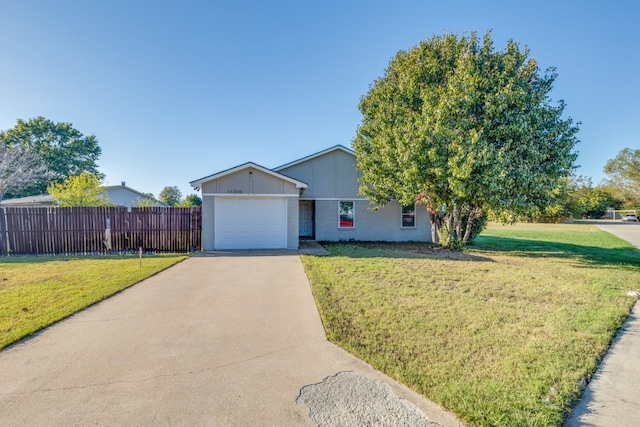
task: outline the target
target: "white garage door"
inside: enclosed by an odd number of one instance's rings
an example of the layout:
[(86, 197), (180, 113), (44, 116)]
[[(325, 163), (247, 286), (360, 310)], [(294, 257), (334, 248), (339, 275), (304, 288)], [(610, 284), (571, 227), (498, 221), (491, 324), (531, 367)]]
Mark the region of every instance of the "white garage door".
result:
[(215, 202), (215, 247), (220, 250), (229, 249), (264, 249), (287, 248), (287, 221), (286, 198), (218, 197)]

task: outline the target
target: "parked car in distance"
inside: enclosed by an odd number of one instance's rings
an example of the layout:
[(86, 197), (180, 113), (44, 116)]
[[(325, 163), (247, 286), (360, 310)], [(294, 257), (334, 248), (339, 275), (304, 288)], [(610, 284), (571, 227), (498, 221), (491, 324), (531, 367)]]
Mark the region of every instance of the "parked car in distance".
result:
[(624, 222), (638, 222), (638, 217), (634, 214), (626, 214), (622, 216), (621, 221)]

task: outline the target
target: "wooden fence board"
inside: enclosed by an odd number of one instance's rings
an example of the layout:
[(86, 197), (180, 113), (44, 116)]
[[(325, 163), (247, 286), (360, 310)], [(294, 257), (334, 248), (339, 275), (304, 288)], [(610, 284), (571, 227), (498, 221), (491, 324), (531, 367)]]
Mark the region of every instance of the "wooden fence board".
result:
[[(114, 207), (78, 208), (54, 208), (8, 207), (0, 209), (0, 255), (17, 254), (59, 254), (121, 252), (137, 251), (140, 247), (147, 252), (165, 252), (182, 253), (197, 250), (201, 247), (201, 208), (167, 208), (159, 207), (137, 208)], [(110, 227), (111, 248), (106, 247), (107, 235), (107, 223)]]

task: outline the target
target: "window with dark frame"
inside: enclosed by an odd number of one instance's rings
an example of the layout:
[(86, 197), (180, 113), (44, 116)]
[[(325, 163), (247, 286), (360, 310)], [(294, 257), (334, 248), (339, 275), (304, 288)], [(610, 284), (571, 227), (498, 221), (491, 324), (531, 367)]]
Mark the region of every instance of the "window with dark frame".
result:
[(338, 211), (339, 218), (339, 228), (352, 228), (355, 226), (354, 217), (354, 201), (339, 201), (339, 213)]
[(415, 228), (415, 205), (411, 205), (409, 206), (402, 206), (402, 221), (401, 226), (404, 228)]

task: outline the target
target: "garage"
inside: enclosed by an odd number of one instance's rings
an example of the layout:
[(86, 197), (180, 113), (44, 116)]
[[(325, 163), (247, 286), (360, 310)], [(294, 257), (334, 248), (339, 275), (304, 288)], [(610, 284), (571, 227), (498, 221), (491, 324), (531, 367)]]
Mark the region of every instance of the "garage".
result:
[(305, 183), (250, 162), (191, 182), (192, 187), (202, 189), (202, 247), (204, 251), (245, 249), (280, 249), (297, 250), (299, 242), (298, 225), (299, 197), (307, 187)]
[(282, 249), (287, 248), (287, 200), (283, 197), (217, 197), (215, 203), (215, 248), (219, 250), (240, 249)]

